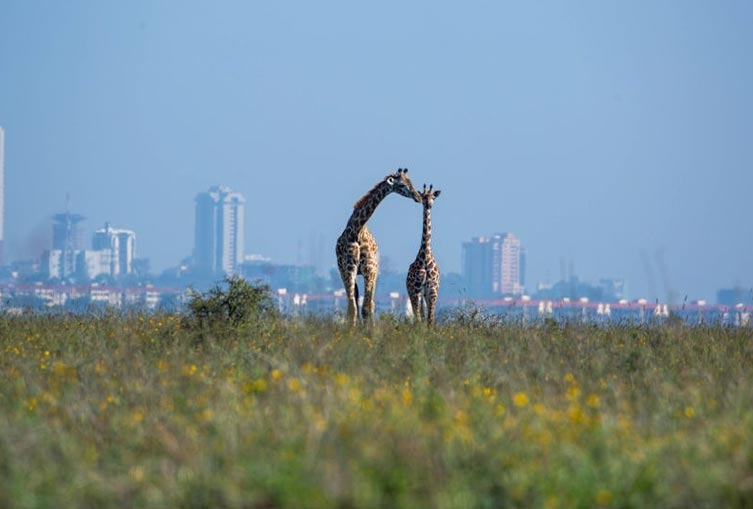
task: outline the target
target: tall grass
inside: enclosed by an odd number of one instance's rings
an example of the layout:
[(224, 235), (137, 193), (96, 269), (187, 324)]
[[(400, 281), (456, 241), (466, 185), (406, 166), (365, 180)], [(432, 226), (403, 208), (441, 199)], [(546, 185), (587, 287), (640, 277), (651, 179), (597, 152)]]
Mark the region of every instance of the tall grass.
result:
[(0, 317), (0, 507), (548, 507), (753, 507), (753, 330), (748, 328), (549, 325), (528, 327), (453, 320), (431, 331), (383, 315), (373, 326), (351, 330), (328, 319), (272, 319), (198, 334), (177, 316), (56, 317)]

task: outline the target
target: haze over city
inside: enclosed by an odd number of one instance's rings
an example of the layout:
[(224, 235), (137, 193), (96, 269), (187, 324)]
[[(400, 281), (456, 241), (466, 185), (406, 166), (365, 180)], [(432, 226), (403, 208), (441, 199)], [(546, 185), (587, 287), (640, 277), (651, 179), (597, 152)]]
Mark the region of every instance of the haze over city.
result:
[[(623, 278), (632, 297), (664, 299), (669, 288), (677, 295), (711, 299), (718, 287), (752, 286), (753, 226), (746, 213), (753, 182), (753, 31), (753, 6), (747, 2), (505, 3), (382, 3), (378, 5), (232, 2), (53, 3), (9, 1), (0, 14), (0, 125), (5, 131), (5, 260), (37, 257), (50, 243), (50, 217), (67, 207), (86, 216), (88, 233), (108, 222), (137, 232), (138, 255), (150, 259), (153, 271), (165, 269), (191, 254), (194, 241), (194, 196), (214, 184), (228, 185), (245, 196), (245, 250), (284, 263), (314, 263), (321, 272), (335, 265), (334, 244), (357, 200), (390, 171), (407, 166), (415, 184), (432, 183), (444, 193), (433, 210), (434, 252), (443, 272), (461, 272), (461, 244), (475, 236), (514, 231), (527, 251), (526, 285), (559, 280), (564, 265), (582, 279)], [(421, 207), (393, 195), (382, 204), (369, 223), (391, 265), (404, 272), (414, 257), (421, 235)]]

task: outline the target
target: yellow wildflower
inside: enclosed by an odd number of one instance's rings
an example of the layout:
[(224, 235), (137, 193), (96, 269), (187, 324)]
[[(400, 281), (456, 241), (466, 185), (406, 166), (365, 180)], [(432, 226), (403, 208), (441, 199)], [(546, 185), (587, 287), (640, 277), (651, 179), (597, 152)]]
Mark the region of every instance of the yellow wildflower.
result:
[(578, 399), (581, 393), (581, 389), (576, 385), (569, 386), (566, 392), (566, 399), (569, 401), (574, 401)]
[(145, 414), (143, 409), (141, 408), (136, 408), (131, 414), (131, 419), (132, 419), (134, 423), (140, 423), (144, 420)]
[(527, 406), (529, 402), (529, 399), (526, 393), (522, 392), (517, 392), (513, 397), (513, 401), (514, 405), (521, 408)]
[(406, 386), (406, 387), (403, 388), (402, 395), (402, 400), (404, 405), (409, 406), (412, 402), (412, 394), (410, 388)]
[(571, 422), (575, 424), (581, 423), (585, 421), (585, 416), (582, 410), (579, 406), (575, 405), (576, 406), (571, 406), (568, 410), (568, 417)]
[(301, 391), (302, 387), (301, 381), (296, 378), (290, 378), (287, 382), (287, 386), (290, 391), (296, 393)]
[(594, 394), (590, 394), (586, 399), (586, 403), (589, 407), (593, 408), (597, 408), (600, 404), (600, 399), (598, 395)]

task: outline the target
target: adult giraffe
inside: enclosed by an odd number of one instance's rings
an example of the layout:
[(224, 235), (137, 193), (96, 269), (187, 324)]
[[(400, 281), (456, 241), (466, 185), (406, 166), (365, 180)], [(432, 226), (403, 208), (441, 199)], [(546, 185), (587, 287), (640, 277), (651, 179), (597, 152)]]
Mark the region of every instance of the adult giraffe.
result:
[(348, 302), (347, 319), (352, 326), (356, 324), (358, 312), (358, 292), (356, 282), (357, 275), (361, 274), (364, 279), (364, 300), (362, 310), (362, 316), (366, 321), (372, 318), (374, 311), (374, 297), (379, 266), (378, 247), (376, 241), (366, 225), (379, 203), (388, 195), (394, 192), (420, 203), (422, 198), (408, 177), (408, 169), (398, 169), (397, 172), (388, 175), (357, 202), (345, 228), (336, 243), (336, 252), (338, 267), (346, 292)]

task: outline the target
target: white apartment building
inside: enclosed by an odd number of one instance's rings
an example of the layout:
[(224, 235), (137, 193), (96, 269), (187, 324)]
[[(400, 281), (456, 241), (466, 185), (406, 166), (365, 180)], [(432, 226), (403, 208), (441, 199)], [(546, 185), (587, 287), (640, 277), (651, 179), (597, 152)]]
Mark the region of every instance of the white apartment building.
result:
[(132, 273), (133, 269), (133, 260), (135, 256), (135, 242), (136, 236), (134, 232), (130, 230), (112, 228), (109, 223), (105, 223), (105, 227), (95, 231), (92, 246), (95, 251), (110, 251), (110, 256), (109, 261), (110, 265), (107, 272), (111, 276), (115, 277)]

